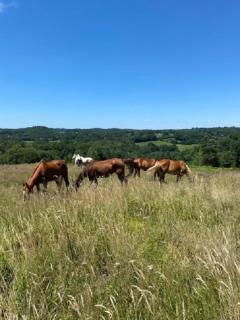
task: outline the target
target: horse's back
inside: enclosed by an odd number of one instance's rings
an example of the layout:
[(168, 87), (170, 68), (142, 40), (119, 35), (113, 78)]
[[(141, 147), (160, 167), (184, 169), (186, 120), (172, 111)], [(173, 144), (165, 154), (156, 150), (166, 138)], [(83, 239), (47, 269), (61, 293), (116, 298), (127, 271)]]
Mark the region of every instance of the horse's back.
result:
[(159, 161), (161, 165), (161, 169), (162, 168), (170, 173), (177, 173), (181, 171), (182, 172), (187, 170), (187, 167), (185, 162), (181, 160), (173, 160), (167, 159), (163, 159)]
[(117, 165), (123, 167), (124, 167), (125, 164), (124, 163), (123, 159), (119, 158), (114, 158), (113, 157), (112, 162), (113, 165)]
[(66, 162), (63, 160), (52, 160), (50, 161), (46, 161), (42, 163), (42, 167), (41, 169), (42, 175), (48, 175), (50, 176), (54, 174), (65, 175), (69, 174), (68, 173), (68, 170)]
[(161, 159), (157, 161), (157, 165), (162, 171), (166, 171), (169, 170), (170, 164), (171, 164), (171, 160), (167, 159)]
[(156, 160), (154, 159), (141, 159), (141, 169), (146, 170), (151, 167), (155, 165)]
[(98, 161), (94, 161), (88, 164), (85, 169), (85, 173), (88, 175), (92, 175), (97, 174), (99, 173), (104, 175), (106, 174), (115, 172), (116, 170), (120, 168), (124, 168), (124, 162), (122, 159), (118, 158), (114, 158), (110, 159), (102, 160)]
[(112, 159), (100, 160), (91, 161), (89, 164), (91, 167), (91, 165), (96, 166), (106, 165), (113, 164), (111, 165), (115, 164), (119, 164), (124, 165), (124, 160), (120, 158), (110, 158)]

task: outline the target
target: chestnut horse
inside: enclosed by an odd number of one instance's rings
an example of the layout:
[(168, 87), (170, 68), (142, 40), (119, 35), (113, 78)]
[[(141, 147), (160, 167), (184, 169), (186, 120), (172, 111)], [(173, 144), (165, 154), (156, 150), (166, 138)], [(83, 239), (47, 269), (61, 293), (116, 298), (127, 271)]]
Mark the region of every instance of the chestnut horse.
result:
[(31, 176), (23, 186), (23, 196), (25, 201), (27, 197), (33, 190), (34, 186), (36, 186), (38, 192), (39, 190), (40, 192), (40, 184), (43, 184), (45, 190), (46, 190), (48, 181), (55, 181), (59, 190), (61, 185), (62, 179), (64, 179), (67, 188), (67, 190), (69, 185), (68, 174), (68, 169), (66, 164), (64, 160), (59, 160), (45, 161), (41, 160), (34, 170)]
[[(124, 159), (124, 162), (127, 166), (129, 170), (129, 175), (128, 173), (127, 177), (132, 175), (133, 173), (135, 178), (137, 176), (140, 177), (140, 170), (146, 171), (150, 168), (155, 165), (156, 161), (155, 159), (137, 158), (135, 159)], [(155, 179), (158, 173), (156, 172), (154, 172), (154, 179)]]
[(192, 174), (190, 169), (186, 163), (184, 161), (178, 160), (163, 159), (161, 160), (156, 161), (155, 165), (148, 169), (147, 171), (150, 172), (154, 170), (154, 172), (158, 175), (160, 183), (163, 183), (165, 178), (165, 174), (167, 173), (172, 174), (177, 176), (176, 181), (178, 182), (185, 174), (192, 182), (191, 174)]
[(112, 158), (114, 159), (110, 159), (99, 161), (94, 161), (88, 164), (87, 165), (84, 169), (79, 175), (75, 182), (75, 189), (77, 190), (84, 179), (84, 178), (88, 177), (88, 178), (91, 183), (94, 182), (98, 185), (98, 178), (101, 177), (109, 177), (111, 174), (116, 173), (121, 183), (125, 182), (127, 184), (127, 180), (125, 176), (125, 166), (123, 160), (119, 158)]

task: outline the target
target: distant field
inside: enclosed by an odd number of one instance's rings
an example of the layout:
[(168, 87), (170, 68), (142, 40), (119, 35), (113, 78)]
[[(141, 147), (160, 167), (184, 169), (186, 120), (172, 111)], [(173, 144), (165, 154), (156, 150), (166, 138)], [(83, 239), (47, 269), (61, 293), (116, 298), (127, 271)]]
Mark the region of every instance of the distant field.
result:
[(198, 146), (198, 144), (191, 144), (187, 145), (183, 144), (177, 144), (178, 149), (181, 151), (182, 151), (186, 150), (191, 149)]
[[(157, 140), (155, 141), (146, 141), (137, 143), (137, 145), (141, 146), (145, 146), (149, 143), (152, 143), (158, 146), (167, 145), (171, 146), (172, 144), (172, 143), (165, 141), (161, 140)], [(190, 145), (182, 144), (177, 144), (178, 149), (181, 151), (182, 151), (193, 148), (199, 145), (197, 144), (188, 144)]]
[[(185, 178), (177, 185), (174, 177), (166, 176), (167, 184), (161, 187), (151, 176), (143, 173), (141, 178), (130, 178), (127, 187), (121, 187), (116, 177), (101, 179), (98, 187), (85, 182), (79, 192), (66, 192), (63, 186), (61, 194), (57, 193), (54, 183), (50, 184), (47, 194), (33, 194), (30, 200), (24, 204), (20, 193), (22, 184), (31, 173), (35, 165), (5, 165), (0, 167), (0, 308), (3, 319), (115, 319), (156, 320), (165, 319), (240, 320), (240, 245), (240, 208), (239, 204), (240, 174), (238, 170), (229, 170), (202, 168), (193, 168), (195, 180), (192, 184)], [(70, 166), (70, 180), (74, 180), (80, 170)]]
[(158, 146), (163, 145), (171, 145), (171, 143), (169, 142), (164, 141), (160, 140), (155, 140), (157, 141), (147, 141), (136, 143), (137, 145), (141, 146), (145, 146), (150, 143), (152, 143)]

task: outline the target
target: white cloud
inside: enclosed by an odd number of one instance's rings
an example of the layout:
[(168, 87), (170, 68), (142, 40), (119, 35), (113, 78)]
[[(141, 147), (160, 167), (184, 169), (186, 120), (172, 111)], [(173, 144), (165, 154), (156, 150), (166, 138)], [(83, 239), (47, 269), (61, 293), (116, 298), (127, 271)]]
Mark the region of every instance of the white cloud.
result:
[(13, 8), (17, 8), (19, 6), (18, 2), (14, 1), (6, 3), (2, 1), (0, 1), (0, 13), (1, 13), (9, 9)]

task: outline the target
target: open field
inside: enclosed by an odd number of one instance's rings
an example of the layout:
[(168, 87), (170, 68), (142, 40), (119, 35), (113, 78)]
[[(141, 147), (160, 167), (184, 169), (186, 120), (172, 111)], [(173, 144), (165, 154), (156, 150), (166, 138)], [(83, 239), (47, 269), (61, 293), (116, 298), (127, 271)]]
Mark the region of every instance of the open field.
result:
[[(155, 140), (153, 141), (147, 141), (136, 143), (137, 145), (141, 146), (145, 146), (149, 144), (150, 143), (152, 143), (158, 146), (162, 146), (164, 145), (171, 146), (172, 144), (173, 143), (162, 140)], [(198, 146), (198, 144), (176, 144), (179, 150), (179, 151), (183, 151), (191, 149), (193, 149), (193, 148)]]
[(160, 140), (153, 140), (151, 141), (147, 141), (139, 142), (135, 143), (140, 146), (145, 146), (149, 144), (150, 143), (152, 143), (158, 146), (166, 145), (170, 146), (168, 145), (172, 145), (171, 143), (166, 141)]
[[(129, 178), (128, 186), (122, 188), (116, 177), (101, 180), (98, 187), (85, 182), (78, 192), (65, 192), (64, 185), (61, 194), (57, 193), (54, 183), (50, 183), (47, 194), (33, 195), (28, 202), (23, 203), (20, 191), (22, 184), (32, 172), (34, 165), (0, 166), (0, 307), (3, 319), (152, 319), (199, 319), (236, 320), (240, 318), (240, 172), (236, 170), (222, 170), (194, 169), (195, 181), (191, 183), (185, 178), (177, 185), (174, 177), (166, 176), (168, 183), (162, 187), (151, 176), (145, 174), (139, 179)], [(70, 178), (74, 178), (79, 170), (70, 166)]]

